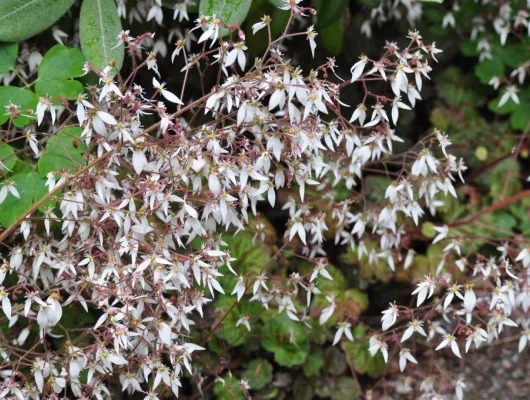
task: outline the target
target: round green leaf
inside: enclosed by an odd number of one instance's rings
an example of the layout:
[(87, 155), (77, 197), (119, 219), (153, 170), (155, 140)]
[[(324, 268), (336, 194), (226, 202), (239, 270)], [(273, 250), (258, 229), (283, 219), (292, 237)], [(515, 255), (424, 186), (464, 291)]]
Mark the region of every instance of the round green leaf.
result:
[(85, 60), (83, 55), (79, 49), (75, 48), (68, 48), (65, 46), (57, 44), (46, 53), (38, 69), (38, 78), (35, 86), (35, 90), (38, 95), (56, 97), (60, 96), (68, 98), (75, 98), (84, 91), (81, 83), (77, 81), (69, 79), (81, 76), (84, 72), (83, 67)]
[[(0, 142), (0, 162), (10, 170), (12, 170), (17, 160), (17, 158), (15, 155), (14, 149), (6, 143)], [(0, 173), (3, 173), (7, 172), (0, 167)]]
[(60, 44), (54, 46), (46, 53), (41, 62), (38, 69), (38, 73), (39, 79), (63, 79), (79, 77), (84, 74), (83, 68), (85, 60), (83, 55), (79, 49), (75, 48), (69, 48)]
[[(200, 15), (208, 16), (212, 16), (214, 15), (226, 24), (232, 24), (241, 25), (248, 13), (252, 2), (252, 0), (201, 0), (199, 6), (199, 11)], [(229, 34), (229, 30), (223, 27), (220, 30), (220, 36), (222, 37)]]
[(502, 61), (498, 59), (493, 59), (491, 60), (487, 60), (475, 66), (475, 74), (483, 84), (488, 84), (491, 79), (495, 76), (500, 77), (504, 76), (504, 65)]
[(332, 398), (335, 400), (347, 400), (354, 399), (358, 397), (360, 393), (359, 387), (357, 383), (353, 378), (347, 377), (341, 377), (336, 382), (332, 392)]
[(263, 338), (261, 341), (262, 346), (268, 351), (274, 353), (275, 361), (280, 365), (289, 367), (303, 364), (309, 352), (309, 344), (306, 339), (307, 333), (307, 328), (303, 324), (293, 321), (283, 314), (282, 316), (272, 318), (267, 322), (262, 331)]
[(79, 143), (78, 139), (82, 131), (80, 127), (67, 127), (58, 132), (51, 138), (47, 142), (45, 150), (38, 161), (38, 170), (41, 177), (46, 177), (47, 173), (53, 171), (58, 172), (62, 170), (69, 170), (70, 173), (73, 173), (85, 164), (82, 154), (85, 150), (84, 146)]
[(124, 54), (124, 45), (116, 47), (118, 34), (122, 31), (121, 21), (117, 13), (117, 8), (114, 0), (84, 0), (81, 8), (80, 23), (80, 36), (81, 48), (88, 62), (97, 70), (102, 69), (108, 65), (110, 60), (114, 60), (116, 70), (120, 70), (123, 62)]
[(2, 74), (13, 70), (16, 61), (18, 50), (18, 43), (0, 43), (0, 74)]
[(17, 198), (11, 194), (8, 195), (0, 208), (0, 222), (4, 227), (8, 227), (12, 224), (31, 207), (33, 203), (39, 200), (48, 193), (47, 187), (45, 185), (45, 180), (40, 178), (37, 172), (33, 171), (29, 172), (23, 172), (15, 174), (8, 179), (12, 180), (15, 184), (15, 187), (19, 194), (20, 198)]
[(244, 400), (245, 396), (241, 390), (239, 381), (233, 377), (224, 375), (223, 380), (224, 378), (224, 383), (220, 381), (214, 385), (214, 391), (217, 400)]
[(9, 120), (9, 115), (6, 115), (5, 111), (5, 107), (12, 103), (12, 104), (17, 105), (22, 114), (13, 121), (14, 125), (18, 127), (22, 127), (28, 124), (33, 117), (26, 116), (26, 110), (35, 110), (38, 102), (38, 96), (30, 90), (22, 88), (10, 86), (5, 86), (0, 88), (0, 125)]
[(261, 389), (267, 384), (272, 381), (272, 375), (273, 367), (267, 360), (263, 359), (255, 359), (249, 363), (247, 369), (243, 372), (242, 377), (248, 380), (250, 388), (257, 390)]
[(74, 0), (28, 0), (24, 1), (18, 0), (0, 0), (0, 41), (9, 42), (18, 42), (31, 37), (53, 25), (72, 5)]

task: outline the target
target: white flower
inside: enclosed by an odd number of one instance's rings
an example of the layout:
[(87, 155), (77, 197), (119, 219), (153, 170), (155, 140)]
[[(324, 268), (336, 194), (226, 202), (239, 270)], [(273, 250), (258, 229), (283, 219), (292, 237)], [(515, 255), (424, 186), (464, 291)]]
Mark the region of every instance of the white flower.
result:
[(460, 292), (458, 291), (461, 287), (460, 285), (454, 284), (448, 289), (448, 293), (444, 301), (444, 302), (443, 308), (446, 309), (451, 303), (454, 298), (455, 295), (462, 300), (464, 300), (464, 298)]
[(40, 97), (38, 102), (36, 111), (37, 117), (37, 124), (40, 125), (43, 119), (45, 111), (49, 110), (50, 113), (52, 118), (52, 124), (56, 123), (55, 122), (56, 114), (56, 110), (51, 99), (51, 98), (44, 97)]
[(319, 320), (319, 324), (322, 325), (327, 322), (327, 321), (333, 314), (335, 310), (336, 306), (335, 300), (335, 296), (326, 296), (327, 301), (331, 304), (330, 305), (322, 310)]
[(388, 329), (395, 323), (398, 316), (398, 309), (395, 303), (394, 304), (390, 303), (390, 305), (389, 309), (385, 310), (382, 312), (383, 316), (381, 319), (382, 323), (382, 330), (385, 331)]
[(234, 288), (231, 294), (232, 295), (237, 294), (237, 300), (240, 301), (246, 290), (243, 276), (239, 276), (237, 280), (236, 286)]
[(165, 84), (166, 83), (159, 83), (153, 76), (153, 87), (159, 91), (162, 95), (165, 98), (170, 102), (182, 105), (184, 104), (178, 97), (169, 91), (164, 88)]
[(409, 106), (399, 100), (402, 100), (398, 97), (397, 97), (393, 100), (392, 105), (392, 112), (391, 110), (392, 120), (395, 126), (396, 125), (398, 120), (399, 114), (398, 108), (399, 109), (412, 110)]
[(518, 88), (514, 85), (512, 85), (507, 87), (505, 92), (501, 98), (499, 102), (498, 107), (502, 107), (508, 100), (508, 99), (512, 99), (516, 104), (520, 104), (517, 94)]
[(430, 276), (425, 276), (426, 280), (420, 283), (417, 288), (412, 293), (411, 295), (418, 294), (417, 301), (417, 305), (418, 307), (424, 302), (426, 298), (430, 298), (433, 294), (435, 287), (436, 287), (434, 278)]
[(432, 243), (434, 244), (446, 238), (448, 234), (449, 230), (449, 226), (445, 225), (441, 227), (433, 227), (433, 228), (438, 234), (434, 239)]
[(466, 388), (466, 385), (461, 379), (457, 381), (455, 387), (455, 392), (457, 399), (458, 400), (463, 400), (464, 396), (463, 393), (463, 389)]
[(317, 46), (315, 40), (316, 36), (318, 35), (316, 31), (314, 29), (314, 25), (313, 25), (309, 27), (306, 33), (307, 35), (307, 39), (309, 42), (311, 50), (313, 56), (314, 58), (314, 52)]
[(8, 193), (10, 193), (15, 197), (20, 199), (20, 197), (19, 193), (15, 187), (15, 183), (14, 181), (9, 179), (5, 179), (2, 187), (0, 190), (0, 204), (4, 201), (7, 196)]
[(405, 370), (407, 361), (417, 364), (418, 363), (416, 359), (411, 354), (409, 349), (405, 348), (403, 348), (400, 352), (399, 361), (399, 365), (401, 373)]
[(416, 319), (412, 320), (414, 321), (409, 322), (409, 326), (405, 331), (402, 337), (401, 342), (402, 343), (409, 339), (412, 336), (414, 332), (416, 332), (425, 337), (427, 336), (427, 335), (423, 328), (422, 329), (423, 322)]
[(326, 269), (327, 263), (323, 263), (320, 259), (316, 265), (310, 278), (310, 282), (313, 282), (319, 275), (325, 277), (326, 279), (333, 280), (332, 276), (329, 273)]
[(519, 341), (518, 350), (520, 354), (523, 350), (524, 350), (527, 345), (527, 344), (530, 339), (530, 330), (528, 329), (526, 329), (521, 336)]
[(366, 111), (367, 109), (365, 105), (361, 103), (357, 107), (351, 117), (350, 120), (351, 123), (358, 119), (361, 126), (364, 125), (364, 122), (366, 118)]
[(429, 150), (425, 149), (420, 152), (417, 160), (414, 163), (411, 170), (412, 174), (418, 176), (426, 176), (430, 172), (437, 174), (437, 169), (439, 162), (431, 154)]
[(237, 60), (241, 70), (244, 70), (246, 65), (246, 57), (245, 52), (247, 48), (244, 44), (244, 42), (239, 42), (234, 45), (234, 47), (228, 54), (225, 59), (224, 64), (225, 67), (229, 67)]
[(351, 70), (352, 76), (351, 81), (352, 83), (358, 79), (362, 74), (364, 70), (364, 69), (368, 62), (368, 57), (364, 54), (359, 57), (361, 61), (359, 61), (352, 66)]
[(376, 62), (374, 62), (374, 66), (373, 67), (367, 74), (373, 74), (377, 72), (382, 76), (385, 81), (387, 80), (387, 77), (384, 69), (385, 67), (383, 63), (384, 62), (378, 61)]
[(453, 335), (449, 334), (444, 334), (444, 339), (438, 346), (435, 350), (439, 350), (449, 345), (450, 346), (452, 351), (457, 357), (461, 358), (461, 356), (456, 339)]
[(374, 336), (372, 336), (369, 340), (369, 351), (372, 357), (373, 357), (380, 351), (383, 356), (385, 363), (388, 362), (388, 347), (386, 343), (387, 342), (382, 342), (378, 337)]
[(333, 345), (336, 345), (340, 340), (344, 333), (348, 340), (352, 341), (354, 340), (350, 329), (351, 325), (350, 323), (346, 322), (340, 322), (338, 325), (338, 329), (334, 337)]
[(248, 320), (249, 318), (249, 316), (245, 314), (242, 314), (236, 323), (236, 327), (239, 327), (237, 326), (242, 325), (246, 327), (248, 331), (251, 331), (251, 328)]

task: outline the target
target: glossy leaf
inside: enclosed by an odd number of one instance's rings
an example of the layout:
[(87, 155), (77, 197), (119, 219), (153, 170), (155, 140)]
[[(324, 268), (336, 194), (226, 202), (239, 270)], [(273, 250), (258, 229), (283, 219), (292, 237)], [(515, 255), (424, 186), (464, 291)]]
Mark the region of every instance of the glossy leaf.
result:
[[(19, 110), (22, 114), (15, 119), (13, 123), (18, 127), (22, 127), (28, 124), (33, 118), (27, 115), (27, 110), (35, 110), (38, 102), (38, 96), (30, 90), (22, 88), (10, 86), (5, 86), (0, 88), (0, 110), (5, 110), (5, 107), (12, 103), (12, 104), (17, 105)], [(9, 120), (9, 115), (6, 115), (3, 111), (0, 114), (0, 125)]]
[[(199, 14), (206, 16), (213, 16), (214, 14), (222, 21), (227, 24), (232, 24), (241, 25), (248, 13), (252, 2), (252, 0), (201, 0), (199, 6)], [(222, 37), (229, 34), (229, 30), (223, 27), (220, 30), (220, 36)]]
[(9, 42), (18, 42), (29, 38), (43, 31), (51, 26), (63, 16), (73, 4), (74, 0), (28, 0), (24, 1), (18, 0), (0, 0), (0, 41)]
[(20, 196), (20, 199), (10, 194), (5, 199), (0, 208), (0, 224), (5, 227), (8, 227), (12, 224), (30, 208), (33, 203), (39, 200), (48, 193), (47, 187), (45, 185), (45, 180), (41, 178), (36, 171), (29, 172), (25, 171), (13, 175), (9, 178), (15, 183), (15, 186)]
[(50, 138), (47, 142), (45, 150), (38, 161), (38, 170), (41, 177), (45, 178), (48, 172), (53, 171), (69, 170), (70, 173), (74, 173), (76, 170), (85, 165), (85, 162), (82, 155), (85, 149), (81, 142), (78, 139), (82, 131), (80, 127), (67, 127)]
[[(10, 170), (12, 170), (17, 160), (14, 149), (6, 143), (0, 142), (0, 162)], [(1, 168), (0, 169), (0, 174), (4, 174), (9, 171), (6, 171)]]
[(18, 43), (0, 43), (0, 74), (2, 74), (10, 71), (14, 68), (17, 56), (18, 50)]
[(107, 66), (111, 60), (114, 60), (116, 70), (120, 70), (123, 63), (124, 53), (124, 45), (116, 47), (118, 35), (122, 29), (121, 21), (117, 13), (117, 8), (114, 0), (84, 0), (81, 8), (80, 23), (80, 36), (81, 48), (86, 59), (91, 66), (97, 71)]
[(83, 67), (85, 60), (83, 55), (79, 49), (71, 48), (57, 44), (46, 53), (38, 69), (38, 77), (35, 88), (37, 94), (43, 96), (51, 96), (55, 97), (60, 96), (68, 98), (76, 98), (79, 94), (83, 92), (83, 87), (80, 82), (70, 79), (84, 75)]

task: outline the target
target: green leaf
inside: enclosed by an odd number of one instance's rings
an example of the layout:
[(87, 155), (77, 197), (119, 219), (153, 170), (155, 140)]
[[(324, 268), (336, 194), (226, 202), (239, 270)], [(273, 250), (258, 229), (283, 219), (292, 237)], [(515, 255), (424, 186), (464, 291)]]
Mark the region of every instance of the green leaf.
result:
[(30, 90), (22, 88), (9, 86), (0, 87), (0, 125), (9, 120), (9, 115), (6, 115), (5, 111), (7, 106), (11, 103), (17, 105), (22, 115), (18, 116), (13, 122), (15, 126), (22, 127), (28, 124), (34, 118), (27, 116), (27, 110), (35, 110), (38, 102), (38, 96)]
[(269, 4), (270, 4), (276, 7), (280, 7), (284, 6), (285, 3), (284, 0), (268, 0)]
[(332, 393), (332, 400), (347, 400), (359, 398), (358, 397), (360, 393), (360, 389), (357, 383), (353, 378), (347, 377), (340, 377), (336, 382), (333, 388)]
[(122, 27), (120, 19), (117, 13), (117, 8), (114, 0), (84, 0), (81, 8), (79, 32), (80, 30), (80, 36), (81, 48), (88, 63), (94, 67), (96, 71), (105, 68), (111, 60), (114, 60), (116, 70), (119, 71), (122, 67), (124, 56), (124, 45), (116, 47), (118, 34), (122, 31)]
[(504, 65), (501, 60), (496, 58), (491, 60), (487, 60), (475, 66), (474, 70), (476, 75), (483, 84), (488, 84), (491, 79), (495, 76), (500, 77), (504, 76)]
[(0, 0), (0, 41), (9, 42), (18, 42), (29, 38), (46, 29), (55, 23), (73, 4), (74, 0), (28, 0), (24, 1), (18, 0)]
[(314, 6), (317, 11), (317, 27), (321, 29), (338, 23), (340, 18), (345, 16), (347, 7), (348, 7), (349, 0), (336, 0), (332, 1), (326, 0), (315, 0)]
[(356, 340), (353, 342), (346, 342), (342, 345), (355, 371), (361, 374), (366, 374), (373, 378), (377, 378), (384, 373), (387, 367), (382, 355), (379, 353), (374, 357), (371, 356), (369, 352), (369, 343), (358, 339), (366, 336), (366, 329), (361, 326), (357, 326), (352, 330), (353, 335)]
[(530, 120), (530, 102), (521, 102), (521, 104), (517, 106), (517, 108), (512, 114), (510, 118), (510, 124), (513, 129), (519, 130), (523, 131), (527, 129), (527, 125), (529, 124)]
[(214, 385), (214, 391), (217, 400), (243, 400), (247, 397), (243, 393), (240, 388), (240, 384), (239, 380), (235, 379), (234, 377), (225, 375), (224, 377), (223, 375), (224, 383), (220, 381)]
[[(0, 142), (0, 162), (1, 162), (10, 170), (12, 170), (17, 160), (14, 149), (6, 143)], [(0, 173), (5, 173), (8, 171), (6, 171), (1, 168), (0, 169)]]
[(20, 199), (9, 193), (0, 208), (0, 223), (7, 228), (12, 224), (31, 207), (31, 205), (45, 196), (48, 192), (44, 179), (41, 179), (36, 171), (29, 172), (26, 171), (14, 174), (9, 179), (15, 183), (15, 187), (20, 195)]
[[(250, 9), (252, 0), (200, 0), (199, 9), (199, 14), (205, 16), (212, 16), (215, 14), (220, 20), (229, 25), (234, 24), (240, 26), (245, 19)], [(230, 33), (228, 29), (221, 27), (219, 35), (223, 37)]]
[(14, 68), (17, 56), (18, 50), (18, 43), (0, 43), (0, 74), (2, 74), (10, 71)]
[(80, 50), (76, 48), (69, 48), (60, 44), (54, 46), (46, 53), (41, 62), (38, 69), (38, 73), (39, 79), (65, 79), (78, 77), (84, 74), (83, 67), (85, 60)]
[(68, 48), (65, 46), (57, 44), (46, 53), (38, 69), (38, 78), (36, 82), (35, 90), (38, 95), (56, 97), (60, 96), (68, 98), (75, 98), (84, 91), (81, 83), (69, 78), (75, 78), (84, 74), (83, 67), (85, 60), (83, 55), (79, 49), (75, 48)]
[(62, 170), (69, 170), (70, 173), (73, 173), (81, 167), (86, 165), (82, 155), (85, 151), (85, 149), (78, 140), (82, 131), (80, 127), (67, 127), (56, 133), (53, 137), (48, 140), (45, 150), (38, 161), (38, 169), (40, 176), (44, 178), (51, 171), (58, 172)]
[(274, 359), (279, 365), (290, 367), (304, 364), (309, 351), (309, 344), (306, 338), (306, 328), (303, 324), (293, 321), (283, 314), (281, 316), (270, 318), (263, 328), (262, 333), (261, 345), (268, 351), (274, 353)]
[(346, 370), (347, 366), (345, 357), (343, 352), (338, 348), (333, 346), (326, 349), (324, 356), (324, 369), (328, 374), (337, 376), (342, 374)]
[(310, 377), (319, 373), (321, 368), (324, 364), (324, 360), (321, 348), (318, 347), (311, 351), (311, 352), (308, 356), (303, 366), (303, 371), (306, 377)]
[(250, 362), (246, 370), (242, 373), (242, 377), (248, 380), (250, 388), (257, 390), (262, 389), (264, 386), (272, 381), (272, 375), (273, 367), (267, 360), (263, 359), (256, 359)]
[(332, 54), (337, 55), (342, 52), (344, 41), (344, 35), (346, 23), (346, 14), (341, 15), (336, 22), (327, 26), (323, 28), (320, 28), (319, 33), (324, 48)]

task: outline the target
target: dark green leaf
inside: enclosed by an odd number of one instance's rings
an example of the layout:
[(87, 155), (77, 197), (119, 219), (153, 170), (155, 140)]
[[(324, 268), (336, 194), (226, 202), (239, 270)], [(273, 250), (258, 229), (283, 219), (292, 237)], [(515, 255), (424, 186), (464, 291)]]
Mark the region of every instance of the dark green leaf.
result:
[(246, 398), (240, 388), (240, 381), (231, 376), (223, 376), (224, 384), (220, 381), (215, 384), (214, 388), (214, 392), (217, 400), (243, 400)]
[(9, 42), (18, 42), (31, 37), (53, 25), (72, 5), (74, 0), (0, 0), (0, 41)]
[(335, 0), (331, 1), (327, 0), (315, 0), (314, 6), (317, 11), (317, 26), (320, 30), (331, 25), (334, 25), (338, 23), (340, 18), (344, 17), (348, 6), (349, 0)]
[(526, 130), (528, 125), (530, 121), (530, 102), (521, 102), (521, 104), (517, 106), (516, 110), (512, 114), (510, 118), (510, 124), (513, 129), (519, 130), (523, 131)]
[(18, 50), (18, 43), (0, 43), (0, 74), (2, 74), (10, 71), (14, 68), (17, 56)]
[(342, 51), (344, 42), (344, 35), (346, 23), (346, 15), (342, 14), (334, 24), (330, 24), (323, 28), (320, 28), (319, 33), (324, 48), (332, 54), (337, 55)]
[(283, 314), (282, 316), (270, 318), (267, 322), (262, 331), (262, 336), (261, 345), (268, 351), (274, 353), (275, 360), (279, 365), (288, 366), (303, 365), (309, 352), (309, 344), (306, 338), (306, 328), (303, 324), (293, 321)]
[(306, 377), (310, 377), (319, 373), (320, 370), (324, 363), (324, 360), (321, 348), (317, 347), (317, 348), (312, 349), (311, 353), (308, 356), (303, 366), (303, 371)]
[(80, 35), (81, 48), (86, 59), (95, 69), (96, 71), (104, 68), (114, 59), (116, 71), (120, 71), (122, 65), (124, 56), (124, 45), (116, 47), (118, 34), (122, 31), (121, 21), (117, 13), (117, 8), (114, 0), (84, 0), (81, 8), (80, 23), (79, 31)]
[(335, 400), (346, 400), (355, 399), (359, 397), (360, 391), (359, 387), (357, 383), (353, 378), (347, 377), (340, 377), (335, 383), (332, 393), (332, 398)]
[(504, 71), (504, 65), (501, 60), (495, 58), (491, 60), (487, 60), (475, 66), (475, 74), (483, 84), (488, 84), (491, 79), (495, 76), (499, 77), (503, 77), (505, 72)]
[(56, 133), (53, 137), (48, 140), (45, 150), (38, 161), (38, 169), (40, 176), (44, 178), (51, 171), (58, 172), (62, 170), (69, 170), (70, 173), (73, 173), (85, 164), (82, 154), (85, 149), (78, 139), (82, 131), (80, 127), (66, 127), (61, 131)]
[(0, 87), (0, 125), (9, 120), (9, 115), (6, 115), (5, 111), (7, 106), (11, 103), (18, 106), (22, 114), (14, 120), (14, 126), (21, 127), (26, 125), (34, 118), (27, 116), (27, 110), (35, 110), (38, 102), (38, 96), (30, 90), (22, 88), (9, 86)]
[[(252, 2), (252, 0), (200, 0), (199, 9), (200, 15), (209, 16), (213, 16), (214, 14), (222, 21), (227, 24), (241, 25), (248, 13)], [(229, 34), (229, 30), (223, 27), (220, 30), (220, 36), (222, 37)]]

